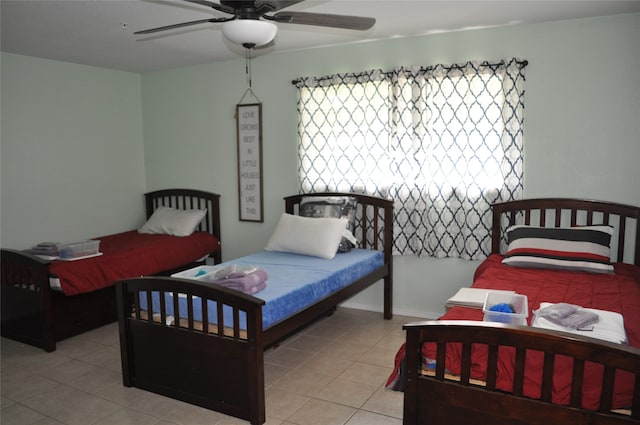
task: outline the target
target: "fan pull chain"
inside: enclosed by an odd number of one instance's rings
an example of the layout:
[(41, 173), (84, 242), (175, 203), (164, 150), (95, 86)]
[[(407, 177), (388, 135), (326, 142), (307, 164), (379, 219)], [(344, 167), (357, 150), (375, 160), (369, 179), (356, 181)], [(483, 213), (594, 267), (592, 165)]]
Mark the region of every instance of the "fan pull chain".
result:
[(240, 100), (238, 104), (242, 104), (247, 95), (248, 94), (252, 95), (261, 105), (262, 102), (255, 94), (252, 89), (251, 66), (251, 49), (247, 48), (245, 55), (245, 70), (248, 86)]
[(245, 58), (246, 62), (245, 67), (245, 71), (249, 88), (253, 87), (252, 86), (251, 69), (251, 57), (250, 53), (251, 49), (247, 48), (245, 50)]

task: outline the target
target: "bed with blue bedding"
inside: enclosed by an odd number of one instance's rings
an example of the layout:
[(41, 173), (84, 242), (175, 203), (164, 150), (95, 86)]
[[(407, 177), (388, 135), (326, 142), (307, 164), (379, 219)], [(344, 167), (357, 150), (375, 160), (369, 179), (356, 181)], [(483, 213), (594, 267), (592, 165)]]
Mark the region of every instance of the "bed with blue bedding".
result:
[(116, 283), (124, 385), (137, 387), (244, 419), (254, 424), (263, 424), (265, 419), (264, 372), (264, 351), (317, 318), (333, 311), (337, 305), (380, 280), (384, 282), (384, 319), (391, 319), (392, 271), (392, 235), (393, 201), (359, 194), (331, 193), (293, 195), (284, 199), (286, 214), (300, 215), (303, 203), (310, 200), (345, 197), (355, 200), (352, 229), (359, 247), (339, 252), (332, 259), (271, 249), (224, 263), (216, 267), (255, 268), (265, 272), (268, 277), (266, 287), (252, 295), (201, 280), (170, 277), (149, 277), (123, 280)]
[[(354, 249), (347, 253), (341, 254), (330, 260), (311, 256), (280, 252), (269, 252), (265, 251), (220, 264), (217, 268), (222, 269), (226, 267), (254, 267), (265, 271), (271, 284), (254, 296), (265, 301), (262, 311), (262, 328), (268, 328), (335, 292), (384, 265), (383, 255), (381, 251), (358, 249)], [(174, 312), (171, 293), (165, 293), (165, 315), (171, 320), (176, 317), (187, 317), (189, 308), (186, 295), (179, 296), (179, 313)], [(209, 324), (219, 325), (217, 317), (217, 303), (209, 300), (207, 308)], [(198, 297), (192, 300), (193, 317), (196, 322), (202, 322), (202, 303)], [(152, 297), (152, 311), (159, 316), (162, 309), (159, 292), (153, 292)], [(233, 324), (233, 311), (229, 306), (223, 306), (223, 319), (225, 324)], [(239, 318), (239, 325), (242, 330), (246, 330), (246, 315), (241, 311)], [(141, 298), (141, 310), (149, 312), (145, 293)]]

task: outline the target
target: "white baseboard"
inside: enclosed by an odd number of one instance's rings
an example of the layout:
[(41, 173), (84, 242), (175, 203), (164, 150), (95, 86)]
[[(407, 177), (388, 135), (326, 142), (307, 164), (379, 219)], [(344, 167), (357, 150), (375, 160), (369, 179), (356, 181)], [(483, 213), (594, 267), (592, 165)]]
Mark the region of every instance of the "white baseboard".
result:
[[(433, 320), (443, 315), (445, 311), (439, 312), (429, 312), (421, 310), (417, 311), (409, 309), (405, 309), (399, 308), (394, 307), (393, 312), (394, 315), (406, 316), (408, 317), (423, 318), (429, 320)], [(350, 308), (359, 310), (372, 311), (382, 313), (384, 308), (380, 307), (372, 307), (371, 305), (364, 303), (358, 303), (350, 301), (347, 301), (339, 305), (346, 308)]]

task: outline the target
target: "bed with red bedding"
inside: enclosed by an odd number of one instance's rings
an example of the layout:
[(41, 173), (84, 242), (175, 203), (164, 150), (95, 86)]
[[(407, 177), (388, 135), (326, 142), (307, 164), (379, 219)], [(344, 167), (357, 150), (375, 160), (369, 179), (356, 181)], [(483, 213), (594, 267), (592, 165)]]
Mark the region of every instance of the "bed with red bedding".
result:
[[(221, 260), (220, 239), (219, 195), (207, 192), (187, 189), (166, 189), (145, 194), (147, 218), (151, 219), (154, 213), (163, 210), (166, 215), (156, 214), (151, 222), (156, 227), (148, 231), (161, 233), (140, 233), (136, 230), (92, 238), (100, 241), (99, 250), (101, 255), (72, 261), (46, 260), (23, 251), (3, 249), (1, 253), (2, 336), (40, 347), (53, 352), (58, 341), (117, 320), (117, 310), (113, 283), (119, 279), (152, 275), (166, 275), (193, 267), (210, 256), (216, 264)], [(184, 217), (189, 217), (191, 234), (180, 236), (161, 234), (166, 231), (157, 226), (183, 224)], [(191, 213), (198, 211), (193, 220)], [(176, 233), (174, 228), (168, 233)]]
[[(483, 310), (464, 307), (454, 307), (438, 320), (404, 325), (408, 338), (397, 354), (396, 369), (388, 381), (389, 386), (404, 390), (404, 424), (458, 424), (462, 423), (503, 424), (540, 424), (581, 423), (597, 424), (640, 423), (640, 208), (617, 204), (563, 199), (520, 200), (494, 205), (492, 253), (476, 270), (472, 287), (493, 290), (509, 290), (527, 296), (529, 313), (526, 327), (483, 321)], [(504, 236), (511, 225), (523, 223), (528, 226), (559, 228), (607, 224), (613, 227), (611, 244), (613, 273), (595, 273), (591, 271), (561, 269), (527, 265), (516, 267), (502, 263), (506, 256), (512, 255)], [(623, 318), (627, 343), (615, 343), (592, 337), (590, 331), (568, 332), (531, 327), (534, 312), (544, 303), (562, 302), (600, 311), (620, 313)]]

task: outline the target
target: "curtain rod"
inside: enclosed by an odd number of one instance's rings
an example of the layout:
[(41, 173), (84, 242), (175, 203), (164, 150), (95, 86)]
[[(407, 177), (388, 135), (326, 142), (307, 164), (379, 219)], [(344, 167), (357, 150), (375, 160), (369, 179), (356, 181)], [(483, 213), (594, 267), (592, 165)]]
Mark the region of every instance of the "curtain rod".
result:
[[(420, 71), (428, 71), (440, 66), (451, 69), (463, 69), (468, 62), (462, 65), (458, 64), (448, 65), (433, 65), (425, 67), (419, 67)], [(485, 67), (497, 66), (505, 63), (504, 61), (491, 63), (487, 61), (482, 61), (484, 62), (480, 62), (479, 66), (487, 66)], [(522, 69), (528, 65), (528, 60), (516, 60), (516, 62)], [(322, 77), (316, 78), (316, 81), (322, 81), (327, 80), (333, 78), (333, 76), (324, 76)], [(293, 85), (300, 83), (303, 80), (299, 78), (291, 81)], [(351, 74), (347, 73), (346, 75), (359, 76), (370, 71), (366, 71), (364, 72)], [(385, 75), (389, 75), (393, 72), (381, 72)]]

